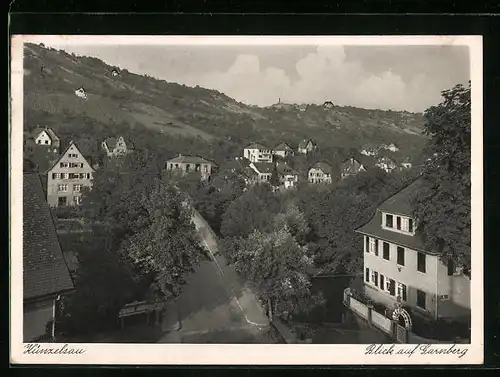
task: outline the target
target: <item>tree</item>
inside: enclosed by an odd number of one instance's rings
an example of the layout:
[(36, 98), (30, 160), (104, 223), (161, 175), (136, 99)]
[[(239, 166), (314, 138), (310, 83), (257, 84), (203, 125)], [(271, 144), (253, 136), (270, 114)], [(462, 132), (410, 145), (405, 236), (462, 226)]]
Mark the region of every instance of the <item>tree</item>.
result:
[(431, 107), (425, 111), (425, 133), (430, 136), (429, 149), (434, 155), (424, 169), (422, 189), (414, 197), (415, 213), (419, 226), (425, 238), (426, 247), (439, 253), (443, 259), (450, 259), (459, 265), (464, 266), (466, 270), (470, 268), (471, 226), (471, 97), (470, 81), (468, 87), (458, 85), (451, 89), (442, 92), (443, 101), (439, 105)]

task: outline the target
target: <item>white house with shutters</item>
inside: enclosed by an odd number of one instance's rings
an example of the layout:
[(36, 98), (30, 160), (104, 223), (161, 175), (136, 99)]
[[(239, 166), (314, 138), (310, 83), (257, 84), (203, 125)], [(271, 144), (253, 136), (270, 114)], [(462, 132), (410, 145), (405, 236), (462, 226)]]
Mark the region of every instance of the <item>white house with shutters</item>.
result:
[(72, 140), (67, 148), (56, 161), (47, 173), (47, 202), (51, 207), (80, 205), (81, 201), (81, 197), (84, 187), (92, 188), (93, 175), (95, 170)]
[(422, 234), (412, 214), (411, 197), (423, 182), (419, 179), (397, 193), (380, 205), (372, 219), (365, 225), (356, 230), (363, 238), (364, 272), (364, 291), (372, 300), (392, 309), (397, 302), (405, 308), (409, 308), (412, 313), (434, 319), (452, 319), (466, 322), (470, 320), (470, 278), (450, 260), (445, 263), (435, 251), (427, 249), (424, 244)]

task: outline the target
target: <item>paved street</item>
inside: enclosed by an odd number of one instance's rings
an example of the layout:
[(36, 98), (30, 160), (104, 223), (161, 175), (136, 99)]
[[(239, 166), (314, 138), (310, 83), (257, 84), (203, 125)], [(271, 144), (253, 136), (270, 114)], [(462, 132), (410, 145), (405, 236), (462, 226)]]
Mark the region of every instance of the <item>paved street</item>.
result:
[(195, 214), (192, 219), (202, 238), (202, 243), (215, 258), (210, 261), (203, 261), (189, 277), (181, 295), (177, 298), (176, 307), (180, 326), (179, 330), (169, 332), (159, 340), (159, 343), (256, 343), (265, 342), (266, 336), (269, 326), (269, 322), (253, 293), (246, 287), (232, 268), (226, 264), (225, 258), (219, 255), (215, 256), (217, 248), (217, 242), (199, 215)]

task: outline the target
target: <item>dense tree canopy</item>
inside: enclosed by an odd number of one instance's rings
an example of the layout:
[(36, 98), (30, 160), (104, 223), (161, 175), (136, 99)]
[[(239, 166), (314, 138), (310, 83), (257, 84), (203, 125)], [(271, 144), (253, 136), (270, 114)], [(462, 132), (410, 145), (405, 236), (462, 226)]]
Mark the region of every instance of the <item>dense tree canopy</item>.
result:
[(470, 83), (468, 87), (458, 85), (451, 89), (442, 92), (443, 101), (439, 105), (431, 107), (425, 111), (426, 124), (424, 129), (430, 137), (429, 149), (433, 156), (427, 163), (424, 170), (424, 187), (415, 198), (415, 213), (429, 249), (436, 250), (445, 258), (450, 258), (460, 265), (465, 266), (466, 270), (470, 268), (471, 238), (471, 96)]

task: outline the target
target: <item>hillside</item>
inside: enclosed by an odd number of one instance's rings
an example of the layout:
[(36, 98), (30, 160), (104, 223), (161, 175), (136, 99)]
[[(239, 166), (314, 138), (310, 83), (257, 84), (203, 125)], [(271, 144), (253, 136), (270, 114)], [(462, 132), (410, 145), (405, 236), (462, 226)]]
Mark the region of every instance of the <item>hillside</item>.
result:
[[(170, 135), (195, 138), (199, 144), (218, 144), (229, 141), (240, 147), (250, 141), (262, 141), (272, 146), (284, 141), (295, 147), (302, 139), (311, 137), (316, 140), (321, 150), (330, 151), (342, 158), (347, 157), (353, 148), (359, 151), (367, 143), (396, 143), (407, 157), (419, 155), (426, 141), (421, 132), (423, 114), (334, 106), (330, 110), (318, 105), (301, 106), (281, 104), (263, 108), (242, 104), (219, 92), (198, 87), (190, 87), (128, 72), (117, 67), (111, 67), (98, 59), (90, 57), (80, 57), (50, 48), (32, 44), (26, 44), (24, 60), (25, 76), (24, 86), (25, 132), (33, 129), (37, 124), (51, 127), (64, 136), (75, 138), (75, 132), (80, 136), (92, 127), (99, 127), (99, 137), (114, 136), (118, 132), (145, 128), (158, 137)], [(78, 98), (74, 92), (82, 86), (87, 94), (87, 99)], [(87, 138), (97, 138), (96, 131), (89, 132)], [(114, 68), (120, 73), (116, 76), (111, 74)], [(97, 150), (99, 140), (89, 140), (96, 145)]]

